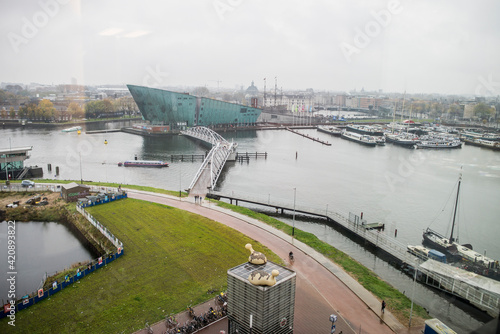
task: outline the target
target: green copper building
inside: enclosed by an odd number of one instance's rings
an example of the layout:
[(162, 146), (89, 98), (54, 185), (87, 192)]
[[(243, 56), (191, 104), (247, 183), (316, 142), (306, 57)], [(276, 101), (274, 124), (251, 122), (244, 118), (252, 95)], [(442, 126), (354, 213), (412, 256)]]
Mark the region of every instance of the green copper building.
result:
[(192, 96), (187, 93), (181, 93), (141, 86), (127, 85), (128, 88), (142, 114), (143, 119), (150, 121), (152, 125), (167, 125), (171, 129), (178, 129), (183, 127), (202, 126), (217, 128), (226, 127), (250, 126), (255, 124), (261, 112), (261, 109), (217, 100), (208, 98)]

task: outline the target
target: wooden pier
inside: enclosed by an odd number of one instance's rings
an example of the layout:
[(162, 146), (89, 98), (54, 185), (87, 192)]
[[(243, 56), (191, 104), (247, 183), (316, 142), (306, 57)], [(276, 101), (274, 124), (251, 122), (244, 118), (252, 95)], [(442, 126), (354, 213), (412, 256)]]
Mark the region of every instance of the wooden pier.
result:
[(106, 133), (122, 132), (122, 129), (107, 129), (103, 130), (95, 130), (87, 131), (84, 133), (89, 134)]
[(236, 152), (236, 158), (235, 156), (236, 161), (242, 162), (243, 161), (249, 161), (251, 157), (256, 159), (260, 157), (261, 158), (267, 159), (267, 152), (250, 152), (252, 153), (246, 152)]
[[(360, 240), (367, 246), (375, 249), (378, 255), (411, 269), (416, 272), (415, 277), (422, 283), (441, 290), (447, 293), (469, 302), (479, 309), (485, 311), (492, 316), (497, 316), (500, 311), (500, 282), (481, 276), (481, 282), (486, 279), (487, 284), (479, 284), (470, 277), (478, 275), (431, 260), (435, 268), (444, 268), (437, 270), (430, 267), (427, 261), (417, 257), (407, 251), (407, 246), (399, 242), (394, 238), (373, 228), (380, 228), (384, 225), (380, 223), (370, 224), (358, 216), (352, 213), (347, 217), (327, 209), (319, 209), (274, 202), (268, 197), (267, 201), (246, 196), (230, 195), (215, 191), (211, 191), (207, 196), (218, 200), (225, 199), (236, 205), (241, 202), (274, 208), (282, 214), (287, 211), (323, 218)], [(444, 273), (448, 269), (456, 272), (449, 274)]]
[(317, 142), (318, 142), (324, 145), (331, 146), (331, 143), (327, 142), (328, 141), (323, 141), (318, 138), (316, 138), (312, 137), (307, 134), (304, 134), (294, 130), (288, 127), (286, 127), (286, 130), (304, 137), (314, 141)]
[(202, 161), (205, 159), (206, 155), (207, 154), (182, 154), (178, 155), (171, 155), (170, 157), (170, 161), (174, 162), (177, 161), (182, 161), (182, 162), (186, 161), (190, 161), (192, 162), (200, 160)]

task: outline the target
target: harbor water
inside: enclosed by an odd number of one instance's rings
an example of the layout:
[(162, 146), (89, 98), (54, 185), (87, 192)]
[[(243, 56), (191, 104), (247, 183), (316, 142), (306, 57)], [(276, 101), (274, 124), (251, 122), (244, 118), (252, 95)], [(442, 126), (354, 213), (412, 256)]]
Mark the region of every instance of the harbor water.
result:
[[(450, 229), (458, 176), (462, 173), (462, 183), (457, 216), (457, 231), (460, 243), (469, 243), (479, 252), (500, 260), (500, 244), (495, 240), (500, 233), (497, 202), (500, 197), (500, 154), (494, 151), (465, 145), (462, 149), (446, 150), (414, 150), (391, 145), (367, 147), (319, 132), (314, 129), (298, 130), (332, 144), (327, 146), (284, 130), (269, 130), (220, 133), (227, 139), (238, 143), (237, 152), (268, 152), (267, 159), (259, 158), (243, 162), (229, 163), (218, 181), (218, 190), (257, 198), (263, 201), (275, 201), (292, 205), (295, 197), (296, 204), (305, 207), (318, 208), (348, 216), (350, 212), (363, 216), (369, 222), (382, 222), (386, 224), (385, 233), (402, 243), (417, 245), (421, 243), (423, 230), (428, 227), (447, 235)], [(174, 154), (204, 154), (207, 148), (183, 136), (145, 137), (120, 132), (92, 134), (63, 133), (59, 130), (43, 129), (2, 129), (2, 148), (8, 147), (10, 138), (13, 147), (32, 146), (31, 158), (25, 163), (44, 167), (44, 178), (114, 182), (124, 185), (137, 184), (174, 190), (187, 189), (202, 162), (198, 161), (171, 161)], [(296, 219), (296, 227), (313, 233), (352, 256), (409, 296), (413, 281), (322, 221), (311, 219)], [(451, 303), (436, 292), (417, 284), (415, 301), (428, 309), (431, 315), (440, 318), (454, 328), (474, 329), (487, 319), (483, 314), (458, 301)], [(136, 158), (140, 159), (169, 161), (170, 167), (158, 169), (118, 167), (118, 162)], [(55, 166), (59, 167), (60, 175), (54, 175)], [(52, 171), (48, 171), (47, 164), (52, 164)], [(121, 124), (113, 124), (108, 127), (119, 127)], [(95, 126), (85, 130), (97, 130)]]
[[(14, 270), (10, 270), (6, 251), (1, 251), (5, 256), (0, 257), (0, 299), (7, 301), (9, 286), (7, 281), (9, 277), (8, 272), (17, 272), (15, 284), (16, 298), (35, 292), (41, 286), (41, 282), (46, 274), (50, 275), (69, 267), (73, 264), (93, 259), (91, 252), (85, 248), (65, 225), (54, 222), (15, 222), (15, 254)], [(0, 243), (6, 250), (8, 229), (6, 222), (0, 222)]]

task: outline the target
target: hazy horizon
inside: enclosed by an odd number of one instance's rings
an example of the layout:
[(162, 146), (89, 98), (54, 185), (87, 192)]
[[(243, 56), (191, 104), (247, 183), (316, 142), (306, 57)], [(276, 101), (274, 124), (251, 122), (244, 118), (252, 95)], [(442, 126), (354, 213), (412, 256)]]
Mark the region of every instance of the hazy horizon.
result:
[(410, 1), (290, 1), (198, 0), (159, 2), (105, 1), (40, 0), (32, 1), (3, 2), (0, 6), (1, 52), (0, 81), (49, 84), (114, 85), (133, 84), (154, 87), (188, 87), (204, 86), (215, 88), (248, 87), (252, 80), (261, 92), (267, 77), (266, 91), (273, 89), (277, 76), (279, 89), (288, 90), (347, 91), (356, 90), (394, 92), (406, 91), (411, 94), (433, 94), (491, 96), (500, 95), (499, 40), (500, 24), (496, 17), (500, 10), (500, 2), (491, 0), (474, 3), (463, 1), (454, 2)]

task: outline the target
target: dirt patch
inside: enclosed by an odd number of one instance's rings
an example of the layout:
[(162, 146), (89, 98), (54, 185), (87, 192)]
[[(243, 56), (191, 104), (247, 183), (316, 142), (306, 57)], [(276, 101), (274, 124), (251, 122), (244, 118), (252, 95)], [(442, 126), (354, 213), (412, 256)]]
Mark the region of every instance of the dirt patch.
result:
[[(55, 192), (48, 191), (44, 192), (4, 192), (0, 193), (0, 210), (9, 210), (6, 205), (19, 201), (19, 207), (31, 207), (35, 208), (42, 207), (57, 207), (65, 205), (65, 203), (60, 196), (59, 192), (53, 193)], [(47, 198), (48, 204), (44, 206), (31, 205), (26, 203), (29, 199), (34, 197)]]

